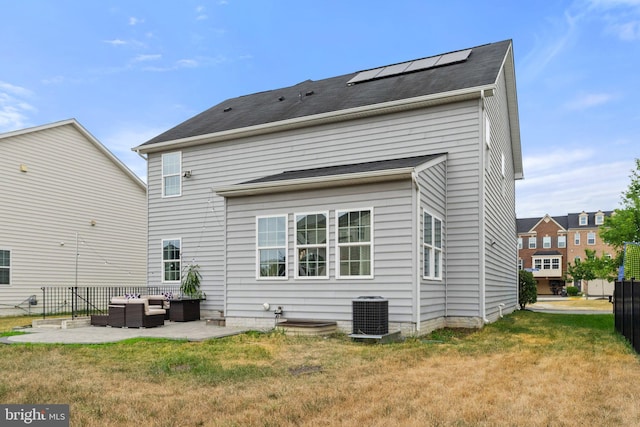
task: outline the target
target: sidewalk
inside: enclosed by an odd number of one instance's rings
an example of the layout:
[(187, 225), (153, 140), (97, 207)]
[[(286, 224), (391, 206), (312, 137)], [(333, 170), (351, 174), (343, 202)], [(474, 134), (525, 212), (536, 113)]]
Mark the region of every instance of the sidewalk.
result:
[(0, 338), (0, 343), (10, 344), (15, 343), (51, 343), (74, 344), (94, 344), (118, 342), (126, 339), (143, 337), (148, 338), (162, 338), (192, 341), (201, 341), (214, 338), (219, 338), (244, 333), (247, 329), (208, 325), (205, 320), (189, 322), (166, 322), (164, 326), (152, 328), (122, 328), (95, 326), (90, 326), (67, 329), (29, 328), (23, 329), (26, 334)]

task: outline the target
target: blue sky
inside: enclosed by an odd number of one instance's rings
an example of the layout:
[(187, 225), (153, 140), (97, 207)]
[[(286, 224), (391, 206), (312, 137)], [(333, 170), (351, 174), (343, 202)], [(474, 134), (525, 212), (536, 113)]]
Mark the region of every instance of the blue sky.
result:
[(130, 149), (225, 99), (296, 84), (307, 79), (315, 80), (508, 39), (514, 43), (525, 179), (517, 183), (517, 217), (565, 214), (571, 212), (607, 210), (619, 207), (620, 193), (627, 188), (635, 157), (640, 158), (640, 0), (510, 1), (390, 1), (217, 0), (207, 1), (113, 0), (93, 1), (79, 0), (0, 0), (0, 128), (3, 132), (75, 118), (144, 180), (147, 165)]

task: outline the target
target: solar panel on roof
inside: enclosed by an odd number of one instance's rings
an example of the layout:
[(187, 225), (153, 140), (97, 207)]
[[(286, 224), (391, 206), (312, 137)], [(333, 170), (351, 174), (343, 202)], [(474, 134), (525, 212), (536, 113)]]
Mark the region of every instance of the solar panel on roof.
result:
[(352, 85), (358, 83), (391, 76), (399, 75), (408, 73), (465, 61), (467, 60), (472, 50), (468, 49), (461, 51), (453, 52), (445, 54), (387, 66), (361, 72), (347, 82), (347, 85)]

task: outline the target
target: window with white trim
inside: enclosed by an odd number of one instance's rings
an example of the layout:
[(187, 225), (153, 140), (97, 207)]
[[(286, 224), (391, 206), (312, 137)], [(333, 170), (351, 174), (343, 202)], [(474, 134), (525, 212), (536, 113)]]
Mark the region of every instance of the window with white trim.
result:
[(11, 285), (11, 251), (4, 249), (0, 249), (0, 285)]
[(287, 279), (287, 215), (280, 216), (271, 216), (257, 217), (257, 252), (256, 256), (257, 262), (257, 278), (274, 278)]
[(528, 244), (528, 248), (531, 249), (536, 249), (536, 237), (529, 237)]
[(566, 248), (566, 236), (562, 235), (564, 236), (558, 236), (558, 248)]
[(600, 213), (597, 213), (595, 217), (595, 224), (598, 225), (602, 225), (604, 222), (604, 214)]
[(181, 152), (176, 152), (166, 153), (162, 154), (162, 197), (175, 197), (181, 195), (181, 182), (182, 178), (181, 171)]
[(518, 268), (519, 270), (523, 270), (524, 268), (523, 260), (524, 259), (520, 258), (518, 260)]
[(589, 232), (587, 235), (587, 244), (590, 245), (595, 245), (596, 243), (596, 233), (594, 232)]
[(181, 278), (181, 239), (166, 239), (162, 241), (162, 253), (163, 271), (162, 282), (179, 282)]
[(574, 236), (574, 244), (576, 245), (580, 245), (580, 233), (578, 232), (576, 232)]
[(295, 214), (295, 230), (296, 264), (295, 269), (296, 273), (296, 277), (303, 278), (311, 277), (318, 278), (328, 278), (327, 257), (328, 252), (327, 223), (328, 215), (325, 213), (314, 213), (310, 214)]
[(373, 277), (372, 258), (372, 237), (373, 232), (372, 227), (372, 217), (373, 213), (371, 209), (360, 209), (362, 210), (342, 211), (336, 211), (337, 236), (336, 240), (337, 250), (337, 264), (336, 275), (338, 278), (349, 277)]
[(579, 224), (580, 226), (584, 226), (588, 225), (588, 215), (586, 214), (581, 214), (579, 217)]
[(423, 278), (442, 279), (442, 221), (425, 211), (423, 217)]
[(547, 249), (551, 248), (551, 237), (549, 236), (544, 236), (543, 239), (543, 248)]
[(551, 257), (547, 258), (534, 258), (533, 261), (534, 268), (538, 270), (560, 270), (560, 265), (561, 257)]
[(518, 250), (523, 249), (523, 241), (522, 237), (518, 237)]

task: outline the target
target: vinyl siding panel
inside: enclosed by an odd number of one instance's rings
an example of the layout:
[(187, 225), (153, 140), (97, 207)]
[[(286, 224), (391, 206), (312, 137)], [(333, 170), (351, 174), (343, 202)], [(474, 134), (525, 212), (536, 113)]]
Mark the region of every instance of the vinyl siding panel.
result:
[[(149, 153), (149, 264), (148, 276), (150, 284), (161, 283), (161, 239), (169, 237), (182, 237), (183, 259), (197, 262), (201, 268), (207, 300), (203, 308), (223, 309), (224, 305), (225, 212), (224, 200), (212, 190), (218, 187), (239, 183), (288, 170), (295, 170), (420, 155), (447, 153), (447, 169), (448, 255), (464, 252), (464, 257), (450, 259), (447, 265), (448, 286), (454, 290), (458, 285), (467, 286), (471, 277), (477, 287), (479, 260), (479, 178), (480, 171), (478, 101), (474, 100), (399, 113), (313, 127), (186, 148), (182, 152), (182, 170), (192, 170), (192, 177), (182, 181), (182, 197), (162, 199), (161, 194), (161, 154)], [(359, 188), (341, 189), (339, 197), (346, 201), (359, 194)], [(477, 308), (478, 300), (476, 295), (461, 298)]]
[[(504, 311), (509, 312), (515, 310), (517, 303), (517, 236), (515, 212), (515, 183), (509, 124), (506, 105), (507, 101), (504, 72), (499, 76), (496, 95), (486, 100), (485, 111), (491, 123), (491, 147), (489, 151), (491, 166), (484, 171), (485, 193), (485, 238), (483, 242), (486, 256), (485, 309), (485, 317), (492, 321), (499, 316), (499, 304), (504, 304)], [(505, 159), (505, 174), (502, 176), (502, 154)]]
[[(412, 188), (411, 179), (406, 180), (341, 188), (228, 199), (227, 246), (227, 317), (273, 317), (273, 313), (263, 311), (262, 304), (267, 302), (273, 306), (283, 306), (285, 317), (323, 319), (351, 321), (351, 299), (364, 295), (379, 295), (389, 299), (390, 322), (412, 322), (413, 282), (411, 257), (413, 237), (407, 230), (413, 220), (411, 198)], [(336, 278), (336, 210), (373, 208), (373, 278)], [(328, 230), (329, 246), (328, 258), (329, 279), (294, 278), (295, 243), (293, 234), (295, 213), (329, 212)], [(288, 222), (288, 258), (287, 265), (289, 277), (285, 280), (256, 279), (256, 216), (280, 215), (287, 214)]]
[[(79, 236), (77, 280), (78, 285), (127, 284), (145, 285), (146, 281), (146, 190), (128, 175), (71, 123), (41, 130), (0, 138), (0, 169), (2, 176), (0, 214), (0, 248), (11, 248), (12, 282), (11, 286), (0, 286), (0, 296), (6, 307), (20, 302), (32, 294), (41, 296), (40, 287), (48, 285), (71, 285), (75, 284), (76, 232)], [(19, 168), (22, 163), (29, 171), (21, 172)]]

